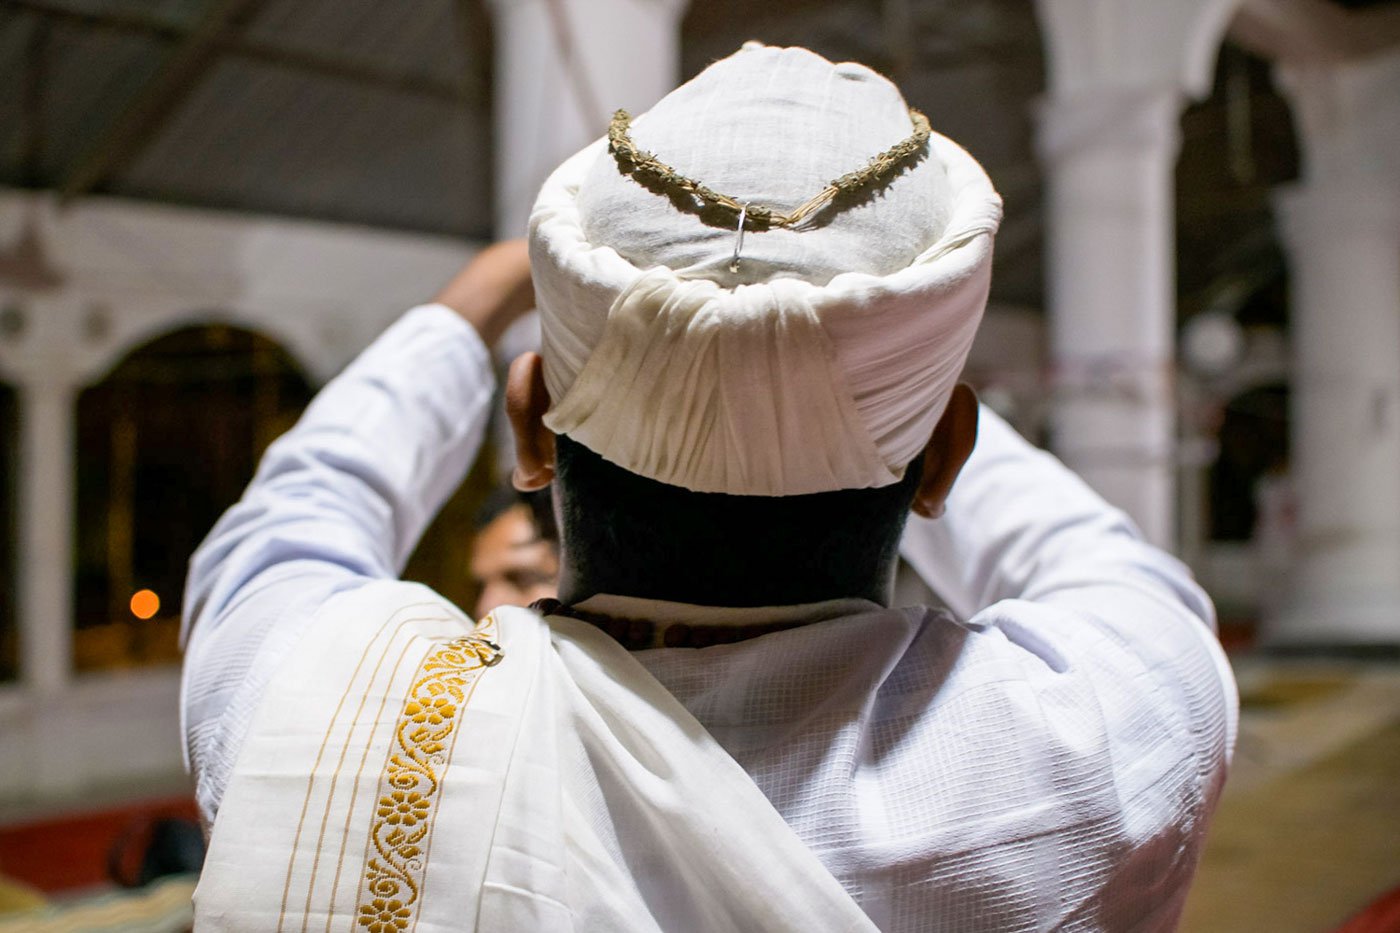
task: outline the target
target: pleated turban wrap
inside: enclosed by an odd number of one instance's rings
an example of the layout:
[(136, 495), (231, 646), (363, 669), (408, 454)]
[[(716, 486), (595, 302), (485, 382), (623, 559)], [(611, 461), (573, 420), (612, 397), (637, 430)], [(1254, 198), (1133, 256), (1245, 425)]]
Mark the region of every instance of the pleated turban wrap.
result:
[[(622, 172), (603, 138), (567, 160), (548, 178), (531, 213), (530, 252), (541, 323), (545, 381), (552, 403), (544, 423), (632, 473), (695, 491), (775, 497), (894, 484), (929, 440), (964, 364), (986, 303), (1001, 201), (978, 163), (956, 144), (934, 132), (925, 153), (887, 183), (823, 208), (797, 229), (748, 230), (737, 271), (730, 271), (736, 230), (712, 226)], [(831, 62), (807, 50), (749, 44), (665, 97), (630, 126), (633, 143), (687, 176), (740, 201), (788, 211), (914, 132), (909, 109), (896, 87), (863, 65)]]

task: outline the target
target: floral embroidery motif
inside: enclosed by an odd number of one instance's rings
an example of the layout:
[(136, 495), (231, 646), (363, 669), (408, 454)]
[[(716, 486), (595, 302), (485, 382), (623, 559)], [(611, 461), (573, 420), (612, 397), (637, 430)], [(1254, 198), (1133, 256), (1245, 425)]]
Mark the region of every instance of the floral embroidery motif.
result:
[(404, 713), (416, 723), (424, 723), (435, 726), (452, 717), (455, 712), (455, 706), (445, 698), (439, 697), (425, 702), (411, 701), (406, 705)]
[(464, 706), (481, 672), (501, 661), (503, 652), (493, 641), (495, 618), (488, 614), (471, 633), (442, 643), (428, 653), (417, 672), (396, 723), (393, 742), (380, 781), (380, 791), (371, 827), (369, 857), (365, 867), (357, 911), (358, 924), (369, 933), (397, 933), (410, 929), (419, 901), (427, 861), (424, 856), (440, 784), (440, 771), (447, 763), (460, 708)]
[(406, 827), (410, 827), (426, 819), (430, 808), (430, 802), (417, 792), (396, 791), (385, 797), (381, 797), (377, 813), (379, 818), (391, 824), (401, 824)]
[(360, 907), (360, 925), (368, 927), (368, 933), (395, 933), (406, 928), (412, 912), (397, 899), (373, 898), (371, 903)]

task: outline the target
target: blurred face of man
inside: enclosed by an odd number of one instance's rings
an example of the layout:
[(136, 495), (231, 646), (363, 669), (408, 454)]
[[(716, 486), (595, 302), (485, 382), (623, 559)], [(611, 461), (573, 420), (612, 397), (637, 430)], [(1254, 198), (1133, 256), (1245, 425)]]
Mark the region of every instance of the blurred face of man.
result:
[(540, 537), (527, 506), (519, 503), (504, 511), (483, 528), (476, 538), (469, 571), (481, 589), (474, 614), (478, 618), (500, 605), (526, 606), (535, 600), (556, 595), (559, 564), (554, 545)]

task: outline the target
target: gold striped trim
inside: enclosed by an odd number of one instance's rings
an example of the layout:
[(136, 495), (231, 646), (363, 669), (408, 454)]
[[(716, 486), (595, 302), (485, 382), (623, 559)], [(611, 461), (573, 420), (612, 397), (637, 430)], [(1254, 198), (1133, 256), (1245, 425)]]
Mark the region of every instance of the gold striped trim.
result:
[(397, 933), (413, 928), (419, 908), (433, 818), (438, 800), (442, 770), (450, 759), (458, 720), (483, 670), (500, 662), (504, 654), (494, 641), (496, 625), (494, 615), (488, 615), (467, 635), (447, 640), (428, 652), (416, 673), (396, 723), (388, 757), (380, 777), (378, 798), (371, 819), (369, 845), (356, 910), (357, 923), (369, 933)]

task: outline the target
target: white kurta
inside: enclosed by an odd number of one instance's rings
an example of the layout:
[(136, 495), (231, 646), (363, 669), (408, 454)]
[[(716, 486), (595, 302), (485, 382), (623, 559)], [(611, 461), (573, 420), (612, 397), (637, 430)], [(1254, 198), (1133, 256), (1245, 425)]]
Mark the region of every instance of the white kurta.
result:
[[(884, 609), (865, 602), (739, 611), (598, 597), (583, 606), (621, 616), (743, 624), (803, 617), (823, 620), (742, 643), (702, 649), (660, 649), (632, 655), (744, 770), (801, 842), (881, 930), (1172, 929), (1179, 914), (1233, 743), (1237, 713), (1233, 680), (1214, 636), (1211, 606), (1179, 562), (1141, 542), (1129, 523), (1047, 455), (1033, 450), (986, 410), (977, 447), (940, 522), (913, 521), (905, 540), (904, 556), (944, 598), (954, 615), (921, 608)], [(188, 749), (200, 806), (213, 821), (259, 708), (307, 634), (394, 578), (426, 523), (476, 453), (493, 389), (487, 353), (473, 331), (447, 309), (431, 306), (412, 311), (320, 395), (296, 428), (271, 448), (247, 494), (221, 521), (192, 563), (184, 704)], [(440, 821), (436, 833), (471, 832)]]

